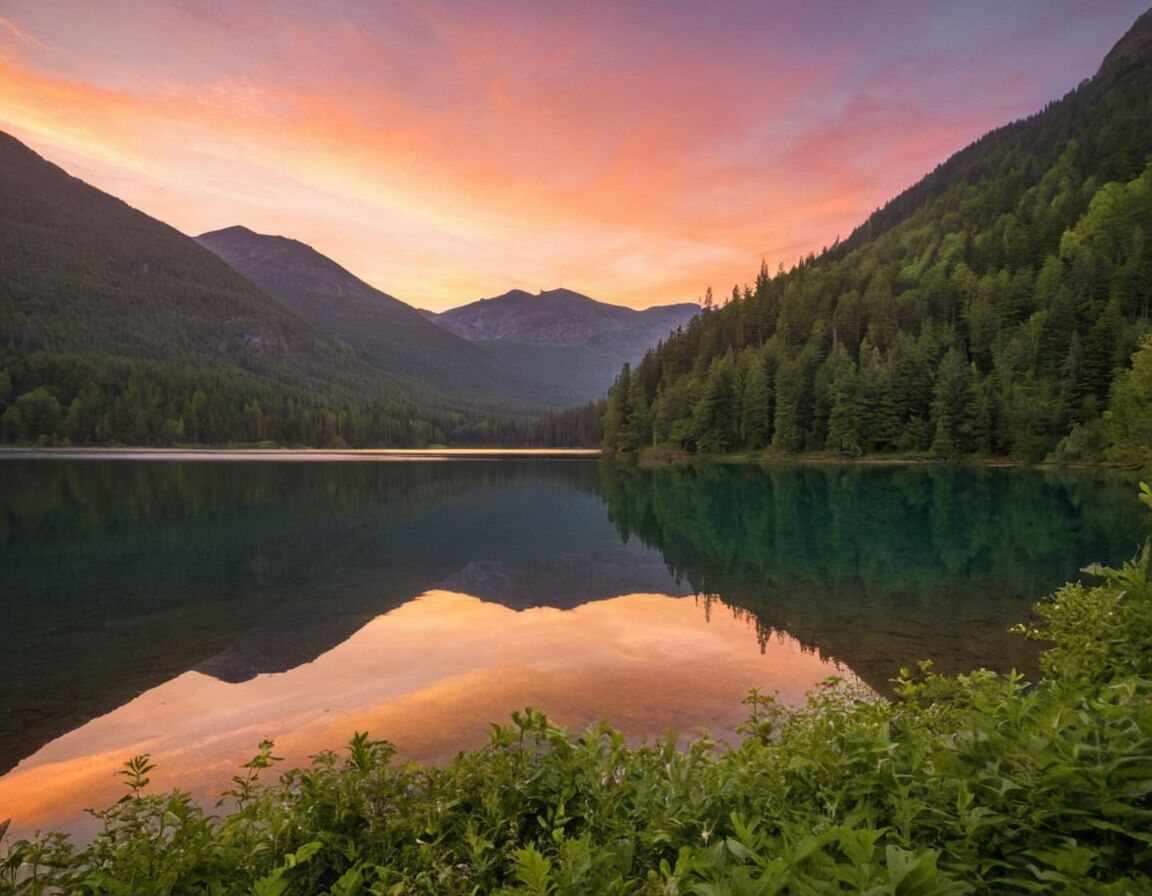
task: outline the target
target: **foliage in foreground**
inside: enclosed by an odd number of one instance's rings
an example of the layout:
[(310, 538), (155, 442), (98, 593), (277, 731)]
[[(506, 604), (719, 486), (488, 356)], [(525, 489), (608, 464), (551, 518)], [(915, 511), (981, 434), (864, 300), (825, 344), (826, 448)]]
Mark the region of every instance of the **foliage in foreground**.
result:
[(513, 714), (511, 726), (494, 727), (488, 746), (462, 754), (445, 768), (391, 764), (392, 746), (357, 733), (343, 756), (328, 752), (268, 785), (259, 778), (276, 760), (267, 741), (224, 796), (231, 812), (208, 816), (184, 794), (146, 795), (149, 757), (135, 757), (122, 772), (130, 794), (99, 816), (105, 830), (81, 850), (59, 834), (11, 844), (0, 859), (0, 893), (130, 893), (376, 894), (718, 894), (827, 893), (919, 894), (1004, 893), (1124, 894), (1152, 892), (1152, 549), (1121, 569), (1095, 569), (1096, 587), (1069, 584), (1037, 607), (1041, 625), (1024, 633), (1052, 640), (1039, 683), (983, 671), (950, 678), (924, 668), (899, 680), (894, 701), (877, 700), (831, 680), (795, 712), (753, 691), (741, 746), (723, 751), (706, 740), (628, 746), (619, 732), (600, 726), (573, 740), (536, 711)]

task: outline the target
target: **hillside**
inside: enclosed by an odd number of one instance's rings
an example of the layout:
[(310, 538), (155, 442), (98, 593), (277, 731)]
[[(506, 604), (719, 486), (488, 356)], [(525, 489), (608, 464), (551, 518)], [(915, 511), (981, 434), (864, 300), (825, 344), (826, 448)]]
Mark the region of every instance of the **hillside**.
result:
[(236, 226), (200, 235), (195, 240), (287, 306), (352, 347), (362, 359), (374, 367), (415, 379), (464, 397), (486, 400), (531, 400), (531, 388), (498, 369), (483, 351), (430, 321), (416, 309), (362, 281), (335, 262), (297, 240), (255, 233), (247, 228)]
[[(490, 305), (491, 299), (439, 315), (423, 312), (367, 284), (330, 259), (297, 240), (254, 233), (245, 227), (231, 227), (196, 237), (199, 242), (269, 294), (319, 327), (348, 343), (367, 364), (387, 372), (407, 377), (458, 397), (500, 410), (567, 407), (602, 398), (622, 362), (637, 359), (687, 317), (656, 308), (652, 314), (604, 304), (563, 290), (564, 299), (539, 301), (531, 296), (530, 309), (521, 309), (517, 321), (530, 320), (536, 328), (529, 334), (520, 326), (504, 327), (510, 338), (497, 344), (468, 325), (454, 323), (460, 311), (468, 321), (470, 308)], [(582, 309), (592, 305), (599, 313), (574, 315), (572, 296)], [(487, 323), (507, 316), (499, 314), (484, 318)]]
[(52, 351), (98, 351), (139, 358), (166, 358), (195, 355), (225, 358), (248, 352), (271, 358), (341, 357), (348, 354), (242, 278), (173, 229), (70, 176), (7, 135), (0, 135), (0, 248), (6, 341), (25, 349)]
[[(73, 177), (7, 135), (0, 135), (0, 440), (8, 443), (149, 445), (270, 441), (311, 445), (414, 445), (448, 441), (515, 441), (527, 432), (524, 424), (477, 411), (466, 402), (413, 379), (410, 370), (385, 371), (367, 364), (346, 344), (276, 300), (190, 238)], [(444, 342), (447, 357), (470, 347), (411, 313), (429, 340)]]
[(1152, 299), (1152, 129), (1152, 12), (1144, 14), (1104, 61), (1096, 75), (1037, 114), (988, 133), (875, 213), (845, 241), (774, 276), (762, 267), (753, 285), (735, 289), (726, 306), (702, 316), (633, 369), (624, 368), (613, 389), (605, 421), (605, 449), (628, 452), (654, 445), (701, 452), (800, 451), (929, 453), (944, 458), (975, 454), (1037, 460), (1059, 448), (1062, 459), (1119, 458), (1141, 430), (1134, 419), (1152, 412), (1147, 397), (1116, 405), (1123, 413), (1102, 417), (1117, 387), (1125, 396), (1139, 391), (1131, 374), (1124, 373), (1148, 326)]

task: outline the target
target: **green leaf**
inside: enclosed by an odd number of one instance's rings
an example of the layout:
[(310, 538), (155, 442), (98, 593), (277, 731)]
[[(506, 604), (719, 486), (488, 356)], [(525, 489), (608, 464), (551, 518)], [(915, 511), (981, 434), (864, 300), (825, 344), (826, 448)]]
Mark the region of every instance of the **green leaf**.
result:
[(549, 896), (555, 891), (556, 886), (552, 879), (552, 862), (533, 846), (529, 846), (523, 849), (515, 850), (514, 857), (516, 862), (514, 873), (516, 880), (537, 896)]
[(917, 852), (890, 845), (886, 849), (886, 862), (895, 896), (916, 896), (936, 893), (937, 865), (938, 851), (930, 850)]

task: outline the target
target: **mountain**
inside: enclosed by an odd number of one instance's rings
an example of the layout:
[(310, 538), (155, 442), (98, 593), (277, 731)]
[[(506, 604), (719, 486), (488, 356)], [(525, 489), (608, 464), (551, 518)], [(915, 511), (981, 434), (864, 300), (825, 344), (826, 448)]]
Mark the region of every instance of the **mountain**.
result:
[(507, 410), (541, 407), (564, 408), (601, 398), (624, 360), (635, 360), (698, 310), (695, 305), (671, 306), (640, 312), (599, 302), (563, 289), (535, 297), (516, 291), (495, 299), (483, 300), (439, 315), (421, 311), (367, 284), (330, 259), (298, 240), (255, 233), (247, 228), (235, 226), (198, 236), (197, 241), (288, 307), (349, 344), (365, 362), (374, 367), (418, 381), (468, 400)]
[(4, 199), (0, 214), (6, 337), (17, 345), (49, 351), (81, 351), (94, 348), (125, 356), (159, 358), (175, 354), (226, 357), (247, 349), (272, 357), (342, 351), (324, 340), (317, 331), (173, 229), (70, 176), (8, 135), (0, 135), (0, 186)]
[(836, 256), (876, 238), (958, 186), (981, 184), (1008, 191), (983, 206), (988, 210), (1012, 210), (1010, 195), (1021, 196), (1023, 186), (1037, 184), (1047, 172), (1049, 181), (1063, 176), (1068, 165), (1085, 177), (1091, 174), (1104, 181), (1125, 180), (1139, 173), (1146, 159), (1148, 140), (1145, 113), (1148, 101), (1139, 94), (1144, 82), (1152, 38), (1152, 9), (1142, 15), (1106, 56), (1094, 77), (1085, 81), (1061, 100), (1050, 103), (1038, 114), (991, 131), (945, 161), (930, 174), (879, 209), (831, 253)]
[(534, 295), (519, 289), (430, 316), (439, 325), (476, 345), (504, 368), (528, 379), (539, 379), (554, 370), (588, 398), (602, 396), (622, 363), (635, 363), (649, 350), (699, 313), (699, 306), (689, 303), (654, 307), (641, 311), (600, 302), (568, 289), (555, 289)]
[(428, 320), (421, 312), (360, 280), (337, 263), (297, 240), (254, 233), (245, 227), (235, 226), (197, 236), (196, 241), (228, 263), (231, 267), (325, 331), (348, 343), (369, 365), (423, 382), (450, 393), (477, 400), (531, 401), (537, 397), (530, 386), (497, 367), (485, 352)]
[(457, 401), (410, 380), (370, 367), (346, 345), (281, 304), (190, 238), (71, 176), (8, 135), (0, 134), (0, 436), (6, 442), (56, 444), (272, 441), (302, 444), (417, 444), (484, 433), (486, 425)]
[(985, 134), (872, 215), (846, 239), (774, 278), (763, 265), (755, 280), (722, 308), (703, 314), (634, 369), (622, 371), (612, 389), (605, 422), (605, 449), (629, 453), (653, 445), (688, 451), (829, 451), (839, 453), (899, 452), (951, 458), (973, 454), (1040, 460), (1054, 451), (1064, 460), (1122, 459), (1122, 441), (1133, 441), (1152, 419), (1152, 396), (1140, 396), (1144, 373), (1127, 373), (1133, 355), (1152, 326), (1152, 128), (1152, 11), (1141, 16), (1091, 78), (1038, 113)]
[(483, 299), (436, 315), (435, 320), (443, 327), (468, 340), (500, 340), (537, 344), (587, 345), (642, 353), (678, 327), (685, 324), (700, 311), (699, 306), (689, 303), (656, 307), (641, 311), (596, 301), (582, 294), (566, 289), (556, 289), (533, 295), (517, 288), (494, 298)]

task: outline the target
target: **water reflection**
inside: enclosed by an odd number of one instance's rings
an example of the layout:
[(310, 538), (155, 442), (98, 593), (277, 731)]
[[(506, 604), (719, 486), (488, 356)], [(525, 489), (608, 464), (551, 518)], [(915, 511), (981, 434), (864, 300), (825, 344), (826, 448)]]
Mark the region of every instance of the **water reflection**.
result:
[(83, 833), (78, 807), (108, 805), (120, 796), (114, 775), (126, 757), (149, 751), (159, 766), (152, 777), (156, 788), (180, 787), (204, 798), (213, 798), (263, 737), (272, 737), (288, 765), (305, 763), (310, 755), (344, 742), (353, 730), (366, 730), (390, 738), (404, 757), (439, 761), (486, 740), (489, 724), (526, 705), (549, 707), (553, 720), (579, 731), (605, 717), (634, 737), (656, 738), (671, 727), (687, 735), (706, 729), (718, 736), (730, 736), (743, 717), (741, 699), (750, 687), (769, 682), (793, 703), (822, 678), (845, 670), (804, 650), (792, 639), (778, 638), (759, 649), (750, 623), (727, 612), (706, 623), (695, 599), (636, 593), (571, 609), (538, 608), (519, 612), (470, 596), (434, 590), (368, 623), (338, 647), (295, 669), (231, 684), (199, 672), (187, 672), (47, 745), (0, 780), (0, 803), (23, 827), (66, 826)]
[[(295, 667), (342, 642), (369, 620), (442, 583), (498, 600), (502, 598), (478, 579), (542, 580), (543, 586), (507, 591), (508, 604), (568, 606), (639, 591), (683, 594), (656, 551), (622, 543), (606, 521), (594, 463), (505, 462), (330, 464), (0, 462), (0, 654), (6, 657), (7, 694), (0, 720), (0, 770), (5, 770), (46, 741), (193, 667), (230, 681)], [(579, 570), (579, 576), (559, 575), (565, 568)]]
[(265, 734), (297, 755), (344, 740), (356, 727), (398, 741), (405, 755), (434, 758), (483, 740), (486, 725), (531, 702), (574, 727), (601, 717), (635, 733), (732, 727), (742, 714), (739, 700), (748, 685), (789, 688), (840, 664), (880, 691), (899, 667), (932, 656), (943, 669), (1028, 667), (1035, 649), (1007, 632), (1035, 600), (1092, 561), (1115, 562), (1130, 556), (1145, 533), (1134, 486), (1123, 478), (1017, 470), (708, 467), (640, 470), (580, 461), (164, 463), (8, 459), (0, 463), (0, 640), (6, 683), (0, 719), (0, 773), (33, 756), (0, 782), (0, 807), (50, 814), (48, 779), (68, 783), (116, 788), (108, 771), (136, 751), (165, 749), (188, 760), (161, 762), (181, 787), (225, 780)]
[(1132, 556), (1146, 534), (1146, 517), (1137, 500), (1135, 483), (1123, 477), (1079, 472), (915, 466), (895, 467), (836, 466), (760, 468), (744, 466), (683, 467), (654, 469), (607, 467), (602, 468), (602, 490), (620, 534), (659, 549), (678, 579), (726, 605), (751, 612), (764, 632), (786, 631), (805, 645), (844, 662), (877, 690), (884, 691), (900, 668), (930, 657), (941, 671), (962, 672), (981, 666), (1001, 671), (1035, 668), (1038, 647), (1007, 632), (1012, 625), (1027, 618), (1033, 602), (1079, 574), (1088, 562), (1117, 563)]

